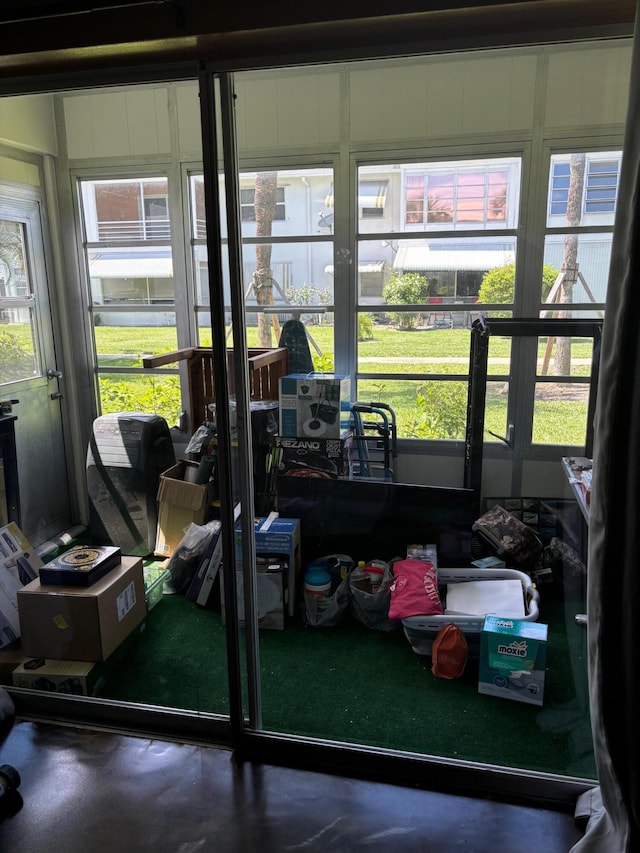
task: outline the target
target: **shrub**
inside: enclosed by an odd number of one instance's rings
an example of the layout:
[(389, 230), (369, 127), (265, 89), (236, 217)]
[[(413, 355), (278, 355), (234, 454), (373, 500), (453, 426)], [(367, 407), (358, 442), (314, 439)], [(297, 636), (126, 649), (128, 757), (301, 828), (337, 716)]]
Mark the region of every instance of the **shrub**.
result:
[(31, 378), (35, 375), (36, 367), (34, 354), (28, 351), (15, 335), (5, 329), (0, 329), (0, 382), (5, 383)]
[(358, 316), (358, 341), (373, 340), (373, 323), (372, 316), (367, 313), (360, 313)]
[[(383, 288), (382, 295), (388, 304), (422, 304), (426, 302), (429, 290), (429, 284), (426, 278), (416, 273), (404, 273), (400, 275), (392, 274)], [(421, 313), (407, 312), (388, 312), (400, 330), (407, 330), (415, 328)]]
[(413, 417), (405, 423), (405, 434), (410, 437), (430, 439), (460, 439), (465, 437), (467, 414), (467, 388), (461, 383), (430, 382), (417, 388)]
[[(487, 272), (483, 277), (478, 296), (481, 303), (513, 303), (515, 282), (515, 264), (509, 264), (504, 266), (495, 268)], [(542, 299), (546, 299), (560, 271), (549, 265), (544, 265), (542, 279)], [(509, 316), (507, 312), (491, 312), (494, 317), (504, 317)]]
[(137, 377), (132, 381), (124, 379), (120, 381), (105, 379), (100, 379), (100, 395), (102, 414), (118, 412), (144, 412), (164, 417), (168, 424), (172, 426), (178, 423), (181, 412), (179, 379), (175, 377), (165, 377), (161, 379)]

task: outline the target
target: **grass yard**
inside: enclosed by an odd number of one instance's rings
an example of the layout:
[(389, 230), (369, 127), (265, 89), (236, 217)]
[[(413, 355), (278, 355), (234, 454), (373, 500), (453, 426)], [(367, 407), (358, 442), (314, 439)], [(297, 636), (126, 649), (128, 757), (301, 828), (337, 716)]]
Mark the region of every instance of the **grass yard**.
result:
[[(404, 437), (463, 439), (465, 434), (467, 381), (469, 366), (470, 332), (463, 329), (422, 329), (402, 332), (389, 325), (372, 325), (372, 338), (358, 342), (358, 373), (376, 378), (361, 378), (358, 384), (358, 400), (386, 402), (396, 412), (399, 436)], [(177, 350), (176, 330), (172, 327), (118, 327), (105, 325), (95, 327), (98, 362), (102, 370), (100, 383), (103, 412), (134, 410), (154, 411), (166, 418), (170, 425), (176, 424), (181, 411), (178, 377), (149, 372), (143, 375), (108, 372), (113, 368), (141, 368), (143, 357)], [(583, 444), (585, 432), (588, 386), (568, 386), (561, 383), (538, 383), (533, 433), (535, 443)], [(507, 410), (507, 383), (511, 350), (511, 338), (490, 338), (488, 371), (496, 380), (488, 386), (485, 417), (486, 429), (503, 436), (506, 432)], [(311, 352), (317, 368), (326, 372), (333, 369), (334, 329), (331, 325), (309, 326)], [(592, 340), (577, 339), (572, 342), (572, 377), (589, 376)], [(10, 326), (10, 332), (20, 347), (28, 351), (31, 343), (30, 328), (26, 326)], [(547, 339), (540, 339), (538, 346), (538, 372), (542, 370), (545, 353), (549, 356), (548, 374), (552, 374), (555, 346), (547, 354)], [(258, 330), (256, 326), (247, 328), (248, 347), (258, 347)], [(209, 330), (201, 330), (201, 346), (211, 345)], [(465, 378), (433, 380), (434, 376), (445, 377), (449, 375)]]

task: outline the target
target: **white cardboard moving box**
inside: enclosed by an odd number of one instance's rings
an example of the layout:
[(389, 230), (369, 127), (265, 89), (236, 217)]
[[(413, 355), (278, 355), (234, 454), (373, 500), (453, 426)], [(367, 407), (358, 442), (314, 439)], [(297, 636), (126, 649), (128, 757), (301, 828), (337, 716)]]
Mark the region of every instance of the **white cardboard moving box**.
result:
[(25, 657), (92, 662), (105, 660), (144, 619), (147, 611), (141, 558), (124, 556), (119, 566), (89, 587), (42, 586), (38, 578), (18, 591), (18, 604), (22, 637), (22, 648)]

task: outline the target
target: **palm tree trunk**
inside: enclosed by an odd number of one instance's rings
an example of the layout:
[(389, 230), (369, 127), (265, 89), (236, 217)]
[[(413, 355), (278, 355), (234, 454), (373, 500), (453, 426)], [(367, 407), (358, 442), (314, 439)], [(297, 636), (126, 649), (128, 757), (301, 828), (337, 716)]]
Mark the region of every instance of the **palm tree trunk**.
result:
[[(254, 203), (257, 237), (270, 237), (272, 233), (272, 224), (275, 217), (276, 207), (277, 172), (258, 172), (256, 176)], [(263, 306), (274, 304), (273, 295), (273, 274), (271, 268), (271, 244), (257, 244), (256, 249), (256, 269), (252, 278), (252, 284), (256, 297), (257, 304)], [(260, 347), (267, 348), (272, 347), (271, 325), (269, 317), (263, 313), (258, 313), (258, 342)]]

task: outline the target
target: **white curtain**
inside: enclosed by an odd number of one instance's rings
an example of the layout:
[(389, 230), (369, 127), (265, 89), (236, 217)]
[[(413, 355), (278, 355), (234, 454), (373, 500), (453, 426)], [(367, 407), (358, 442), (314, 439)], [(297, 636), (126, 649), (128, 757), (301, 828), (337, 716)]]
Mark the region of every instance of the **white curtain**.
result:
[(630, 853), (640, 848), (640, 54), (639, 5), (637, 9), (629, 103), (601, 353), (601, 365), (596, 414), (587, 591), (590, 704), (599, 787), (580, 800), (577, 812), (590, 816), (587, 831), (571, 853)]

